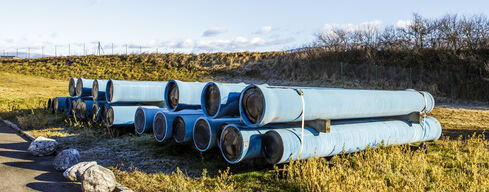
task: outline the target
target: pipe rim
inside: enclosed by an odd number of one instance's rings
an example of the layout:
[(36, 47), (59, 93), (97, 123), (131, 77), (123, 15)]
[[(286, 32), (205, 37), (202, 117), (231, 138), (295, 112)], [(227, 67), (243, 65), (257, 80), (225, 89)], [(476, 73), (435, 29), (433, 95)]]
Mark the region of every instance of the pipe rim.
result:
[[(248, 125), (258, 125), (262, 121), (265, 114), (264, 113), (266, 109), (266, 103), (265, 98), (262, 91), (259, 86), (255, 85), (249, 85), (243, 90), (241, 96), (240, 94), (239, 106), (240, 114), (244, 123)], [(246, 105), (249, 101), (249, 105), (253, 105), (254, 104), (262, 107), (260, 109), (254, 108), (256, 107), (251, 107), (251, 109), (255, 109), (257, 111), (251, 110)], [(256, 91), (257, 95), (250, 95), (254, 97), (252, 97), (248, 96), (250, 90), (252, 91)], [(251, 120), (247, 115), (251, 115), (256, 116), (252, 119)], [(254, 113), (255, 114), (250, 114), (250, 113)]]
[[(212, 133), (211, 126), (207, 119), (200, 117), (195, 123), (193, 129), (193, 138), (194, 144), (197, 150), (203, 152), (208, 150), (211, 144), (212, 139)], [(207, 140), (207, 142), (201, 142), (204, 141)]]
[(107, 102), (112, 102), (113, 98), (114, 89), (113, 80), (110, 79), (107, 83), (106, 88), (106, 98)]
[(59, 106), (58, 108), (59, 103), (58, 105), (59, 99), (58, 97), (55, 97), (52, 102), (53, 102), (52, 114), (53, 113), (57, 113)]
[(172, 123), (173, 131), (173, 136), (174, 140), (178, 143), (183, 143), (184, 140), (186, 135), (186, 124), (184, 120), (181, 116), (176, 116)]
[(159, 142), (161, 142), (165, 140), (166, 138), (166, 128), (167, 122), (166, 117), (163, 112), (157, 112), (155, 115), (153, 122), (153, 132), (155, 139)]
[[(219, 86), (214, 82), (210, 82), (205, 85), (203, 89), (202, 98), (202, 102), (201, 100), (202, 105), (202, 109), (205, 116), (213, 118), (218, 117), (216, 116), (220, 113), (221, 103), (221, 98)], [(214, 104), (207, 103), (213, 98), (214, 98)], [(216, 106), (215, 102), (216, 103), (218, 104)]]
[(99, 108), (98, 104), (94, 102), (92, 106), (92, 122), (98, 122), (99, 110)]
[(166, 88), (165, 89), (165, 102), (167, 106), (171, 111), (175, 111), (178, 107), (179, 101), (179, 88), (176, 80), (170, 80), (167, 84)]
[(142, 134), (143, 134), (146, 129), (146, 119), (144, 109), (142, 107), (138, 107), (137, 111), (136, 109), (134, 124), (136, 132), (141, 135)]
[(113, 107), (112, 106), (108, 108), (107, 111), (107, 118), (106, 116), (107, 125), (108, 127), (112, 127), (113, 125), (115, 116)]
[[(221, 148), (221, 152), (224, 159), (228, 162), (233, 164), (238, 162), (241, 158), (243, 151), (243, 138), (238, 128), (233, 125), (229, 125), (225, 126), (221, 134), (221, 140), (220, 138)], [(228, 145), (231, 144), (233, 145)]]
[(70, 96), (74, 96), (76, 95), (76, 91), (75, 88), (76, 90), (76, 86), (75, 79), (74, 78), (70, 78), (69, 83), (69, 94)]
[(83, 87), (83, 80), (82, 78), (78, 78), (78, 82), (77, 80), (76, 85), (75, 92), (76, 90), (76, 96), (80, 96), (82, 95)]
[(277, 164), (281, 159), (284, 152), (284, 148), (283, 141), (280, 135), (276, 131), (272, 130), (270, 130), (265, 133), (262, 137), (262, 145), (263, 155), (267, 162), (271, 164)]
[(106, 125), (107, 123), (107, 119), (106, 119), (108, 107), (109, 106), (105, 105), (101, 108), (101, 115), (100, 115), (102, 123)]
[(95, 100), (97, 100), (98, 96), (99, 86), (98, 81), (99, 80), (95, 79), (92, 84), (92, 88), (91, 92), (92, 94), (92, 98)]

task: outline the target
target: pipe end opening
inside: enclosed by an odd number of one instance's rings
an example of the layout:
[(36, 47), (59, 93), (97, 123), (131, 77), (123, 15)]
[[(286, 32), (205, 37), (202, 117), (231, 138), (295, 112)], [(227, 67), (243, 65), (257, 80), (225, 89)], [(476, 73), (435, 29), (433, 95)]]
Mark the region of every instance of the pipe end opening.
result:
[(208, 148), (209, 147), (210, 139), (210, 128), (207, 122), (203, 119), (199, 119), (195, 124), (194, 135), (193, 133), (194, 141), (194, 142), (196, 146), (199, 150), (204, 150)]
[(70, 96), (74, 96), (76, 95), (76, 91), (75, 88), (76, 90), (76, 86), (75, 79), (74, 78), (70, 78), (69, 83), (69, 94)]
[(243, 139), (237, 128), (233, 126), (228, 126), (223, 130), (222, 134), (221, 145), (221, 149), (225, 158), (230, 162), (234, 162), (238, 160), (242, 152)]
[(274, 164), (278, 163), (281, 160), (284, 150), (283, 142), (280, 136), (277, 132), (273, 131), (268, 131), (263, 135), (262, 140), (263, 153), (265, 158), (269, 163)]
[(112, 107), (111, 107), (107, 109), (107, 115), (106, 119), (108, 127), (112, 127), (114, 122), (114, 111)]
[(112, 80), (109, 80), (107, 83), (107, 93), (106, 91), (107, 101), (110, 102), (111, 102), (113, 98), (113, 93), (114, 91), (113, 84)]
[(76, 91), (76, 96), (80, 96), (82, 95), (83, 87), (83, 82), (82, 78), (79, 78), (76, 84), (76, 89), (75, 87)]
[(92, 87), (92, 91), (91, 89), (93, 99), (96, 100), (97, 100), (99, 88), (98, 81), (95, 79), (93, 82)]
[(166, 134), (166, 120), (163, 114), (161, 113), (157, 113), (154, 118), (154, 121), (153, 130), (155, 138), (159, 141), (161, 141), (165, 138)]
[(173, 82), (169, 82), (168, 87), (169, 88), (167, 98), (168, 98), (168, 102), (170, 109), (175, 109), (177, 107), (179, 100), (179, 92), (178, 87), (176, 83), (172, 81)]
[(173, 134), (175, 141), (180, 143), (184, 141), (186, 133), (186, 128), (184, 119), (180, 116), (178, 116), (174, 119), (173, 124)]
[(264, 110), (264, 97), (262, 92), (259, 88), (255, 87), (251, 87), (244, 92), (241, 104), (243, 106), (241, 106), (244, 111), (246, 118), (253, 124), (257, 124), (261, 120)]
[(209, 116), (214, 116), (218, 111), (220, 104), (220, 93), (219, 89), (216, 84), (212, 84), (208, 86), (207, 85), (205, 92), (205, 101), (204, 99), (206, 112), (208, 115)]
[(135, 115), (135, 119), (134, 124), (136, 131), (138, 134), (142, 134), (145, 130), (145, 117), (144, 110), (142, 108), (138, 108), (136, 111)]

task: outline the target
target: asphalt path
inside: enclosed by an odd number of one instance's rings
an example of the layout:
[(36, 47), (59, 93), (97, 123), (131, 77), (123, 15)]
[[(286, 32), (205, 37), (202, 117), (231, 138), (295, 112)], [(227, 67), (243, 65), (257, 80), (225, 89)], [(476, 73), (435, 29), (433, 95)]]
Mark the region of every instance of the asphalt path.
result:
[(27, 150), (30, 143), (28, 140), (20, 136), (13, 130), (2, 122), (0, 122), (0, 191), (4, 192), (15, 191), (81, 191), (80, 184), (69, 182), (62, 176), (62, 172), (56, 171), (52, 165), (52, 162), (55, 156), (36, 157), (32, 156)]

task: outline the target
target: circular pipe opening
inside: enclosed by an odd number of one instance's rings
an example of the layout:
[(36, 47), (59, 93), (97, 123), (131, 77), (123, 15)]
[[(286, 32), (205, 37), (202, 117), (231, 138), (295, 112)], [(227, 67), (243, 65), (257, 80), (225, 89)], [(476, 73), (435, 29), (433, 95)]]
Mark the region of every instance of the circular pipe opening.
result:
[(169, 82), (168, 87), (169, 88), (167, 98), (168, 98), (168, 102), (170, 109), (175, 109), (177, 107), (179, 100), (179, 92), (178, 87), (175, 82)]
[(263, 114), (264, 108), (264, 99), (263, 94), (260, 89), (256, 87), (253, 87), (248, 89), (243, 93), (243, 97), (241, 102), (242, 108), (244, 111), (246, 118), (253, 124), (259, 123), (260, 120)]
[(59, 101), (57, 97), (53, 99), (53, 102), (52, 113), (56, 113), (58, 110), (58, 103)]
[(280, 136), (277, 132), (273, 131), (269, 131), (263, 135), (262, 140), (263, 153), (265, 158), (269, 163), (274, 164), (278, 163), (281, 159), (284, 152), (284, 149), (283, 142)]
[(181, 116), (178, 116), (174, 119), (173, 124), (173, 134), (175, 141), (180, 143), (184, 141), (186, 133), (185, 121), (184, 120)]
[(229, 126), (224, 129), (222, 133), (221, 148), (223, 154), (226, 159), (231, 162), (238, 160), (242, 152), (242, 147), (243, 141), (242, 137), (237, 128), (232, 126)]
[(76, 96), (80, 96), (82, 95), (83, 87), (83, 82), (82, 78), (79, 78), (76, 84)]
[(154, 135), (157, 140), (161, 142), (165, 137), (166, 135), (166, 120), (163, 114), (161, 113), (157, 113), (154, 118), (154, 122), (153, 129)]
[(114, 120), (114, 111), (112, 107), (111, 107), (107, 109), (107, 123), (108, 127), (109, 127), (113, 126)]
[(136, 110), (135, 117), (134, 125), (137, 133), (142, 134), (145, 130), (145, 114), (143, 109), (141, 108), (139, 108)]
[(205, 109), (208, 116), (215, 116), (218, 111), (220, 104), (220, 93), (219, 89), (216, 84), (212, 84), (208, 86), (207, 86), (205, 90), (204, 100), (205, 104)]
[(96, 100), (97, 100), (98, 96), (99, 87), (98, 82), (96, 79), (93, 81), (92, 87), (92, 91), (91, 89), (93, 99)]
[(110, 102), (111, 102), (113, 98), (113, 84), (112, 80), (109, 80), (107, 83), (107, 93), (106, 91), (107, 101)]
[(76, 86), (75, 79), (74, 78), (70, 78), (69, 83), (69, 94), (70, 96), (74, 96), (76, 95), (76, 91), (75, 88), (76, 90)]
[(97, 122), (98, 121), (99, 107), (95, 102), (92, 106), (92, 120), (93, 122)]
[(208, 148), (209, 147), (210, 139), (210, 128), (206, 120), (202, 119), (200, 119), (195, 123), (195, 127), (193, 135), (194, 139), (194, 142), (196, 146), (199, 150), (204, 150)]

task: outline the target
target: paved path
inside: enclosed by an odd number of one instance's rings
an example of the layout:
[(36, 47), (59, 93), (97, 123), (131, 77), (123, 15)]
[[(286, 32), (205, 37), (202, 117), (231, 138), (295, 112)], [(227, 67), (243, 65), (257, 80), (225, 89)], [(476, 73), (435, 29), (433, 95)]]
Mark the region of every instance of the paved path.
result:
[(15, 191), (81, 191), (79, 184), (67, 182), (67, 180), (62, 176), (62, 172), (58, 172), (53, 168), (52, 163), (54, 156), (40, 157), (35, 157), (26, 151), (30, 143), (2, 122), (0, 122), (0, 191), (4, 192)]

